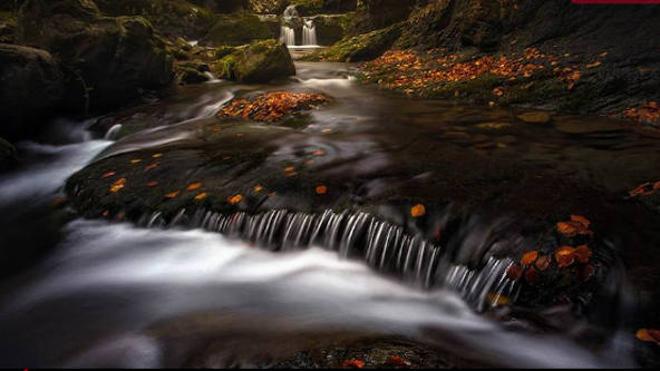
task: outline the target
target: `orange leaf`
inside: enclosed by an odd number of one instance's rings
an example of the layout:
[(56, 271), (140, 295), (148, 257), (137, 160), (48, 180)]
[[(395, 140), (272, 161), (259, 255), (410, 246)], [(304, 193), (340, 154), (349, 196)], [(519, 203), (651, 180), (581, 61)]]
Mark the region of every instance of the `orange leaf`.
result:
[(159, 183), (156, 181), (151, 181), (147, 183), (147, 187), (153, 188), (157, 186)]
[(186, 189), (189, 191), (194, 191), (199, 189), (202, 188), (203, 184), (200, 182), (196, 182), (188, 185)]
[(120, 178), (112, 184), (109, 190), (112, 193), (116, 193), (123, 189), (125, 186), (127, 182), (127, 179), (125, 178)]
[(243, 200), (243, 196), (240, 194), (236, 194), (229, 197), (228, 197), (227, 201), (230, 205), (234, 205), (238, 204)]
[(264, 187), (262, 185), (258, 184), (255, 187), (254, 185), (254, 189), (253, 189), (255, 193), (261, 193), (259, 192), (263, 191)]
[(178, 197), (180, 193), (180, 192), (178, 189), (177, 191), (171, 192), (164, 195), (164, 198), (169, 199), (173, 199)]
[(327, 194), (328, 190), (327, 186), (320, 184), (322, 185), (318, 185), (315, 190), (318, 195), (323, 195)]
[(575, 260), (575, 254), (574, 256), (575, 249), (570, 246), (562, 246), (555, 251), (555, 260), (557, 261), (559, 268), (564, 268), (569, 266), (573, 264)]
[(578, 231), (578, 229), (574, 223), (568, 222), (559, 222), (556, 224), (556, 228), (559, 233), (565, 236), (570, 237), (577, 235)]
[(590, 248), (586, 245), (581, 245), (576, 248), (574, 252), (575, 258), (581, 263), (588, 263), (592, 255), (592, 252)]
[(413, 218), (418, 218), (424, 216), (426, 213), (426, 209), (424, 205), (422, 204), (416, 204), (411, 208), (410, 213)]
[(347, 359), (349, 360), (345, 360), (342, 364), (342, 368), (364, 368), (366, 363), (362, 360), (356, 359)]
[(194, 199), (196, 201), (202, 201), (208, 198), (208, 193), (204, 192), (203, 192), (195, 196)]
[(538, 256), (538, 251), (534, 250), (526, 253), (522, 255), (521, 261), (522, 265), (528, 266), (535, 262), (537, 260)]
[(660, 345), (660, 330), (656, 329), (652, 329), (642, 328), (643, 329), (639, 329), (636, 333), (636, 338), (641, 341), (646, 342), (654, 342)]

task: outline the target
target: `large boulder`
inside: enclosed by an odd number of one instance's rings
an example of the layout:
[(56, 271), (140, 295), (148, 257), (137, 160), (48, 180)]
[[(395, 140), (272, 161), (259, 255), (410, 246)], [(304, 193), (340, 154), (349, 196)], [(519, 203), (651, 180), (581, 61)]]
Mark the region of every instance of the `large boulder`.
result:
[(349, 62), (358, 62), (371, 60), (377, 58), (387, 51), (398, 39), (401, 34), (402, 24), (396, 24), (386, 28), (351, 37), (346, 37), (329, 48), (318, 51), (302, 58), (303, 60), (314, 61)]
[(259, 14), (281, 14), (284, 10), (289, 4), (290, 0), (248, 0), (248, 9), (252, 12)]
[(77, 110), (82, 109), (105, 110), (114, 108), (140, 96), (144, 90), (164, 88), (173, 80), (173, 59), (166, 51), (165, 44), (155, 33), (150, 23), (143, 17), (103, 17), (94, 2), (87, 0), (26, 0), (19, 13), (18, 22), (18, 40), (22, 43), (48, 50), (59, 59), (72, 78), (72, 84), (68, 92), (68, 105)]
[(12, 139), (27, 136), (37, 131), (41, 122), (41, 118), (46, 112), (56, 107), (63, 97), (64, 89), (64, 75), (59, 66), (51, 54), (46, 51), (18, 45), (0, 44), (0, 116), (3, 120), (0, 124), (0, 135)]
[(259, 83), (268, 82), (275, 79), (282, 78), (295, 75), (296, 70), (287, 47), (282, 43), (275, 40), (267, 40), (255, 42), (249, 45), (237, 48), (230, 54), (216, 62), (213, 67), (215, 73), (221, 78), (233, 80), (248, 83)]
[(274, 37), (272, 29), (256, 15), (242, 12), (229, 15), (219, 16), (215, 24), (208, 33), (204, 39), (205, 43), (216, 45), (241, 45), (249, 43), (256, 40), (263, 40), (270, 39)]

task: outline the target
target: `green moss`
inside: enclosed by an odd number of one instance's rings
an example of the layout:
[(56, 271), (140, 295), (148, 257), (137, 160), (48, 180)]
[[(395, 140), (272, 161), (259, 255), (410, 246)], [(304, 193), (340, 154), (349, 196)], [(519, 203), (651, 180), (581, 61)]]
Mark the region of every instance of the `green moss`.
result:
[(267, 82), (274, 79), (290, 76), (295, 74), (295, 67), (288, 50), (285, 45), (276, 40), (267, 40), (256, 42), (236, 49), (230, 54), (222, 58), (213, 64), (212, 69), (215, 74), (221, 78), (251, 83), (256, 83)]
[(300, 14), (304, 16), (309, 15), (313, 15), (321, 13), (323, 9), (324, 5), (324, 0), (290, 0), (291, 5), (295, 5)]
[(318, 60), (344, 62), (353, 62), (370, 60), (378, 57), (390, 48), (401, 34), (401, 24), (397, 24), (383, 29), (343, 39), (331, 47), (311, 54), (302, 59), (313, 61)]
[(235, 14), (219, 16), (216, 23), (213, 26), (204, 39), (207, 42), (218, 45), (243, 45), (255, 40), (261, 40), (273, 38), (274, 36), (270, 28), (255, 15), (247, 13), (235, 13)]

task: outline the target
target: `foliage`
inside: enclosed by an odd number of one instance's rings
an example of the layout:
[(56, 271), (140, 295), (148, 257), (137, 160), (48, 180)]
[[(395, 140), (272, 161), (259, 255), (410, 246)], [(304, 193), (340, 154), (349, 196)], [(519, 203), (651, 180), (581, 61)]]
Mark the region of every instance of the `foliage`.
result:
[(270, 122), (280, 121), (286, 116), (293, 113), (314, 108), (329, 101), (326, 96), (319, 94), (303, 93), (281, 92), (272, 92), (257, 96), (251, 99), (235, 99), (221, 109), (217, 116), (224, 118), (241, 118), (247, 120)]

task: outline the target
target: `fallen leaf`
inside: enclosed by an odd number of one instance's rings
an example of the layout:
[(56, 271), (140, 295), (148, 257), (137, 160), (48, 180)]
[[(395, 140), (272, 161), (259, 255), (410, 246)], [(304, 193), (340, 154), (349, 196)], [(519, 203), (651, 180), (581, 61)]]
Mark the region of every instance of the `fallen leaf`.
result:
[(158, 186), (159, 183), (156, 181), (151, 181), (147, 183), (147, 187), (153, 188), (157, 186)]
[(571, 221), (578, 223), (582, 225), (586, 228), (589, 228), (591, 224), (590, 220), (583, 216), (579, 215), (571, 215), (570, 218)]
[(411, 208), (410, 213), (413, 218), (418, 218), (424, 216), (426, 213), (426, 209), (424, 205), (422, 204), (416, 204)]
[(652, 329), (642, 328), (643, 329), (639, 329), (636, 333), (636, 338), (641, 341), (646, 342), (654, 342), (660, 345), (660, 330), (656, 329)]
[(253, 189), (255, 193), (259, 193), (263, 191), (264, 187), (262, 185), (258, 184), (256, 185), (255, 185)]
[(532, 264), (537, 260), (538, 256), (538, 251), (534, 250), (523, 254), (522, 258), (521, 259), (521, 264), (525, 266), (528, 266)]
[(173, 199), (178, 197), (181, 191), (177, 190), (178, 191), (171, 192), (164, 195), (164, 198), (167, 199)]
[(555, 251), (555, 259), (559, 267), (560, 268), (564, 268), (569, 266), (573, 264), (575, 260), (575, 253), (574, 255), (575, 249), (570, 246), (562, 246)]
[(556, 228), (559, 233), (565, 236), (570, 237), (577, 235), (578, 231), (578, 229), (574, 223), (568, 222), (559, 222), (556, 224)]
[(342, 364), (342, 368), (360, 368), (360, 369), (365, 367), (365, 363), (363, 360), (355, 359), (347, 359), (349, 360), (344, 360)]
[(131, 161), (130, 159), (130, 164), (138, 164), (142, 162), (144, 160), (140, 159), (132, 159)]
[(194, 199), (196, 201), (202, 201), (208, 198), (208, 193), (204, 192), (203, 192), (195, 196)]
[(229, 197), (228, 197), (227, 201), (230, 205), (234, 205), (238, 204), (243, 200), (243, 196), (240, 194), (236, 194)]
[(510, 298), (504, 295), (496, 293), (488, 293), (487, 298), (491, 305), (491, 306), (496, 307), (505, 306), (510, 304)]
[(538, 273), (533, 267), (529, 267), (525, 272), (524, 277), (525, 275), (525, 280), (530, 284), (534, 284), (538, 281), (539, 277)]
[(159, 167), (159, 163), (154, 163), (147, 165), (144, 170), (147, 171), (149, 171), (158, 167)]
[(204, 185), (200, 182), (196, 182), (188, 185), (186, 189), (188, 191), (192, 191), (199, 190)]
[(412, 364), (411, 363), (400, 356), (398, 355), (393, 355), (388, 357), (384, 363), (384, 365), (398, 367), (408, 367)]
[(598, 61), (596, 61), (594, 62), (586, 65), (586, 68), (589, 69), (595, 68), (600, 66), (601, 64), (602, 66), (602, 62)]
[(155, 159), (163, 157), (163, 154), (161, 153), (155, 153), (157, 154), (153, 154), (152, 157), (153, 158)]
[(315, 190), (318, 195), (323, 195), (327, 194), (328, 190), (327, 186), (321, 184), (316, 186)]
[(122, 190), (125, 186), (127, 182), (127, 179), (125, 178), (120, 178), (112, 184), (109, 190), (112, 193), (116, 193)]
[(116, 173), (115, 171), (110, 171), (105, 173), (100, 177), (103, 179), (110, 178), (108, 177), (112, 177), (117, 174)]

